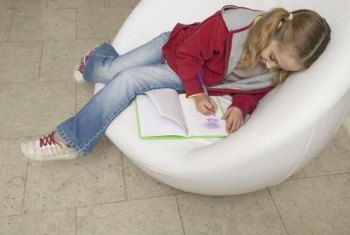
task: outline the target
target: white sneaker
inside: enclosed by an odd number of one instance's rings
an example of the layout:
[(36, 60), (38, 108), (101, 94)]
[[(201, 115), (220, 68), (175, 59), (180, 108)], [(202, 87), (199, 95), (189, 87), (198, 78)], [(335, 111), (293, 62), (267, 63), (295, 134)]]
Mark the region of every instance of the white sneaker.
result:
[(99, 45), (97, 45), (94, 47), (86, 53), (85, 54), (81, 59), (80, 63), (75, 66), (73, 70), (73, 76), (74, 80), (78, 83), (82, 83), (86, 81), (85, 80), (83, 76), (84, 71), (86, 63), (89, 58), (91, 54)]
[(33, 160), (44, 161), (57, 160), (61, 160), (72, 159), (76, 158), (78, 154), (76, 151), (69, 147), (56, 141), (54, 136), (55, 132), (54, 130), (52, 133), (46, 136), (42, 136), (35, 140), (22, 142), (20, 147), (23, 154), (27, 157)]
[(81, 66), (85, 66), (81, 64), (83, 63), (76, 65), (73, 70), (73, 77), (76, 83), (80, 84), (81, 83), (85, 82), (85, 79), (83, 77), (83, 67)]

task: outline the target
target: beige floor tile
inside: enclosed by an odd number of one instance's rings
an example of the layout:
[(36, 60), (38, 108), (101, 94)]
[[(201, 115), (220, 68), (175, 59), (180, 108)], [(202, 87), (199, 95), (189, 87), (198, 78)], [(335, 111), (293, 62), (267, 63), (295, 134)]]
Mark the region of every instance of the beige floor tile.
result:
[(0, 57), (0, 83), (6, 83), (19, 82), (32, 81), (37, 80), (39, 72), (40, 60), (41, 56), (42, 44), (41, 42), (14, 42), (8, 43), (4, 42), (0, 44), (0, 50), (3, 56)]
[(46, 8), (46, 0), (9, 0), (10, 6), (12, 8)]
[(345, 173), (350, 172), (350, 148), (348, 144), (350, 140), (350, 135), (342, 127), (333, 139), (318, 156), (309, 163), (304, 167), (290, 177), (289, 176), (289, 180), (293, 179), (297, 179), (334, 174)]
[(19, 148), (19, 140), (0, 140), (0, 194), (0, 217), (2, 217), (14, 215), (18, 215), (22, 213), (23, 205), (23, 196), (26, 176), (27, 166), (27, 159), (21, 156)]
[(76, 14), (75, 9), (16, 9), (14, 18), (10, 32), (9, 40), (12, 41), (37, 40), (51, 40), (74, 39), (76, 32), (75, 29), (75, 22)]
[(301, 169), (295, 173), (288, 178), (288, 180), (294, 179), (298, 179), (307, 177), (306, 172), (305, 174), (304, 169)]
[(26, 136), (33, 136), (47, 134), (60, 123), (75, 113), (76, 107), (76, 97), (75, 84), (72, 82), (32, 82), (30, 83), (6, 84), (0, 85), (0, 108), (1, 112), (0, 119), (0, 138), (10, 138)]
[(104, 234), (123, 235), (127, 234), (138, 235), (179, 235), (183, 234), (175, 196), (169, 196), (167, 197), (161, 197), (123, 202), (119, 203), (101, 205), (83, 208), (78, 208), (77, 215), (77, 226), (78, 234)]
[(42, 15), (44, 10), (40, 9), (15, 9), (14, 19), (11, 28), (9, 38), (10, 41), (14, 41), (35, 40), (42, 40), (43, 38), (44, 32), (42, 20)]
[(114, 27), (110, 27), (109, 34), (108, 36), (112, 42), (121, 27), (133, 9), (132, 7), (116, 7), (114, 8), (109, 8), (108, 10), (108, 14), (114, 17), (111, 17), (107, 18), (108, 25), (112, 25)]
[(106, 2), (106, 7), (110, 8), (111, 7), (122, 7), (131, 9), (135, 7), (140, 1), (141, 0), (105, 0)]
[(124, 168), (125, 180), (127, 187), (127, 192), (128, 200), (139, 198), (143, 198), (159, 196), (172, 194), (179, 193), (180, 191), (164, 184), (144, 173), (129, 160), (124, 156)]
[(48, 0), (48, 8), (88, 8), (103, 7), (105, 4), (103, 0), (97, 0), (99, 1), (93, 0)]
[(82, 8), (77, 10), (77, 39), (94, 38), (114, 38), (120, 27), (132, 10), (128, 8), (108, 8), (101, 7), (97, 8)]
[(6, 9), (19, 8), (45, 8), (46, 6), (46, 0), (0, 0), (0, 8)]
[(266, 189), (258, 192), (243, 195), (228, 197), (214, 197), (202, 196), (191, 194), (187, 194), (177, 195), (181, 214), (186, 234), (196, 235), (203, 234), (220, 234), (224, 235), (239, 234), (267, 234), (271, 235), (276, 234), (286, 234), (285, 230), (274, 205)]
[(287, 181), (271, 189), (272, 196), (275, 202), (290, 235), (310, 234), (325, 235), (333, 234), (342, 235), (350, 234), (350, 174), (344, 174), (338, 175), (296, 180)]
[(331, 174), (346, 173), (350, 173), (350, 144), (349, 146), (350, 140), (350, 136), (344, 129), (340, 129), (340, 130), (335, 137), (326, 147), (322, 152), (322, 153), (306, 166), (302, 169), (308, 177), (318, 176)]
[(107, 12), (106, 8), (102, 7), (92, 9), (88, 8), (77, 9), (77, 38), (79, 39), (92, 38), (104, 38), (108, 37), (110, 29), (110, 25), (107, 25), (105, 20), (107, 16), (106, 17)]
[(14, 15), (14, 10), (12, 9), (2, 8), (0, 4), (0, 42), (6, 41), (7, 40), (10, 28), (10, 25), (12, 21), (12, 19)]
[(9, 9), (10, 8), (10, 4), (11, 4), (10, 0), (0, 0), (0, 9)]
[(40, 76), (40, 80), (44, 81), (51, 80), (72, 80), (72, 72), (75, 65), (79, 64), (81, 57), (94, 46), (102, 42), (101, 40), (95, 39), (93, 40), (74, 40), (52, 41), (45, 41), (43, 47), (43, 54), (41, 66)]
[(76, 234), (76, 216), (75, 209), (68, 209), (64, 210), (60, 210), (54, 211), (38, 214), (31, 214), (0, 219), (0, 234), (11, 235), (43, 235), (45, 234), (50, 235), (55, 234), (72, 235)]
[(112, 144), (108, 140), (104, 138), (92, 153), (85, 158), (81, 157), (75, 160), (46, 162), (30, 162), (28, 167), (27, 182), (24, 203), (24, 208), (26, 212), (32, 212), (66, 208), (87, 205), (125, 200), (125, 191), (120, 151)]

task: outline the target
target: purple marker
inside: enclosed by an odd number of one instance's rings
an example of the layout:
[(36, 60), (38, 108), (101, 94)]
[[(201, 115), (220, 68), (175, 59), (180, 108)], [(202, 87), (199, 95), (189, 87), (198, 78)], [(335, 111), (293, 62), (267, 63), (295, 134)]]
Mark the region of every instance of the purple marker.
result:
[[(202, 75), (199, 69), (197, 69), (197, 75), (201, 86), (206, 97), (209, 102), (210, 102), (210, 99), (207, 88), (206, 88), (204, 80)], [(213, 109), (212, 112), (214, 117), (215, 117), (215, 113)]]

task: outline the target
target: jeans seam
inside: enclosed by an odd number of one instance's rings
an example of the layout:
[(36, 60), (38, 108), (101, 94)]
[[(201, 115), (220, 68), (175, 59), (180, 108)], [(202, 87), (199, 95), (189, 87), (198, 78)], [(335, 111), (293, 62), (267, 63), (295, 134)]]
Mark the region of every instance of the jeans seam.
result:
[(70, 140), (68, 136), (65, 132), (62, 127), (58, 127), (57, 130), (60, 136), (64, 139), (65, 143), (65, 144), (74, 149), (81, 155), (85, 155), (86, 153), (86, 151), (82, 150), (79, 146)]
[[(87, 150), (86, 150), (91, 143), (101, 134), (106, 127), (106, 126), (110, 124), (110, 123), (115, 117), (113, 118), (116, 114), (117, 113), (122, 111), (124, 109), (120, 108), (119, 109), (112, 113), (107, 119), (102, 126), (96, 133), (96, 134), (91, 137), (86, 144), (82, 147), (82, 151), (87, 152)], [(122, 107), (128, 102), (123, 102), (121, 106)], [(125, 106), (124, 110), (126, 108)]]

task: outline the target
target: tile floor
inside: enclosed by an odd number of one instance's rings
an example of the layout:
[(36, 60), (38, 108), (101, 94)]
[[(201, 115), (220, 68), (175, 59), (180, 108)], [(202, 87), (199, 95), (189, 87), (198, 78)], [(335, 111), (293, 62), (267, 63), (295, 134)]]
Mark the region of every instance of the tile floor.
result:
[(18, 146), (23, 139), (45, 133), (54, 128), (58, 123), (76, 112), (91, 96), (93, 88), (90, 84), (77, 85), (70, 79), (71, 68), (86, 50), (101, 41), (111, 41), (123, 21), (139, 0), (0, 0), (0, 143), (0, 234), (38, 235), (43, 234), (152, 234), (196, 235), (203, 234), (242, 234), (343, 235), (350, 234), (350, 137), (342, 128), (332, 141), (316, 159), (299, 172), (278, 186), (248, 194), (228, 197), (210, 197), (185, 193), (167, 186), (142, 173), (106, 138), (102, 140), (92, 154), (87, 158), (61, 162), (32, 162), (21, 156)]

